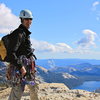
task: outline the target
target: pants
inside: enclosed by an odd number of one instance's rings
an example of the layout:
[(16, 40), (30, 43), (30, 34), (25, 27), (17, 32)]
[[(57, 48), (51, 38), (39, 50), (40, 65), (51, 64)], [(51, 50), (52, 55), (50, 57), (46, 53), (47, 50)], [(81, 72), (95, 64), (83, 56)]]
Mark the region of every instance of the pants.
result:
[[(21, 98), (23, 94), (24, 91), (23, 90), (24, 87), (23, 86), (22, 87), (20, 83), (19, 85), (17, 85), (13, 87), (12, 88), (10, 95), (8, 100), (21, 100)], [(28, 85), (28, 87), (30, 90), (30, 100), (39, 100), (38, 97), (37, 91), (38, 89), (38, 85), (36, 83), (34, 86)]]

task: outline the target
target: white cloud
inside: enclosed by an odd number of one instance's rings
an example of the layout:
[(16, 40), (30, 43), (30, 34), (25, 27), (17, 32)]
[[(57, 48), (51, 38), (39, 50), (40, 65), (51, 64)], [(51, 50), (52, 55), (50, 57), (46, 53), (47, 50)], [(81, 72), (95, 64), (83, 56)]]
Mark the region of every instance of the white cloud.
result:
[(83, 30), (83, 34), (85, 34), (85, 37), (81, 38), (80, 40), (75, 43), (77, 43), (79, 47), (86, 48), (88, 48), (92, 46), (95, 47), (96, 46), (95, 41), (95, 37), (96, 39), (97, 34), (91, 30), (87, 29), (85, 30)]
[(8, 8), (5, 4), (1, 3), (0, 6), (0, 19), (1, 17), (0, 24), (0, 33), (8, 33), (15, 28), (20, 24), (19, 19), (19, 18), (12, 13), (11, 9)]
[(94, 3), (93, 1), (92, 8), (93, 9), (91, 9), (96, 16), (96, 20), (99, 21), (100, 21), (100, 1), (95, 1)]
[(32, 46), (37, 50), (35, 51), (42, 52), (53, 52), (58, 53), (56, 52), (65, 53), (65, 52), (68, 53), (72, 53), (73, 51), (73, 49), (68, 45), (64, 43), (60, 43), (52, 44), (45, 41), (39, 41), (32, 39)]
[(92, 5), (94, 7), (95, 7), (100, 4), (100, 2), (99, 1), (95, 1)]
[(36, 50), (36, 52), (45, 53), (45, 52), (50, 53), (51, 52), (52, 53), (56, 53), (54, 54), (58, 53), (62, 54), (63, 53), (67, 53), (71, 54), (69, 53), (76, 54), (90, 54), (96, 52), (92, 50), (91, 51), (91, 47), (96, 47), (95, 41), (97, 34), (91, 30), (87, 29), (86, 29), (82, 31), (85, 36), (75, 43), (78, 45), (76, 48), (72, 48), (72, 47), (65, 43), (60, 43), (52, 44), (45, 41), (40, 41), (32, 39), (31, 42), (32, 40), (32, 45)]
[(93, 1), (92, 7), (92, 11), (96, 11), (97, 9), (97, 7), (100, 3), (99, 1), (95, 1), (94, 3)]
[(56, 43), (55, 48), (57, 52), (62, 52), (67, 53), (65, 52), (72, 53), (73, 53), (73, 49), (68, 45), (65, 43)]

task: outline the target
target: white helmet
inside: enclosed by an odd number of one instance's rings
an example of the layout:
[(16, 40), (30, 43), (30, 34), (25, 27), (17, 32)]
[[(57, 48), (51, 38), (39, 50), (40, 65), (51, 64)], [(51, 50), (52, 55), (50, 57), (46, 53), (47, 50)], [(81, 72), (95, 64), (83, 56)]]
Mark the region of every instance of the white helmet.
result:
[(22, 18), (33, 18), (32, 13), (30, 10), (22, 10), (20, 13), (19, 17)]

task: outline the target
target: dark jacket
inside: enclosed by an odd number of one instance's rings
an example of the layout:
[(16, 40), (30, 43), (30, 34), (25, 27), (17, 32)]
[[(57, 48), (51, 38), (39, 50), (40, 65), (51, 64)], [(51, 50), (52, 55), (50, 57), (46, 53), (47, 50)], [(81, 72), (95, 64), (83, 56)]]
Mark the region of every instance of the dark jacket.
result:
[(8, 58), (10, 63), (15, 65), (16, 67), (17, 65), (19, 70), (22, 66), (22, 65), (18, 63), (18, 59), (21, 55), (25, 55), (28, 59), (29, 57), (34, 55), (33, 52), (32, 48), (31, 47), (30, 36), (31, 32), (25, 27), (21, 24), (17, 29), (12, 32), (10, 36), (11, 36), (11, 41), (10, 39), (11, 45), (10, 46), (10, 50), (8, 54), (8, 56), (7, 60)]

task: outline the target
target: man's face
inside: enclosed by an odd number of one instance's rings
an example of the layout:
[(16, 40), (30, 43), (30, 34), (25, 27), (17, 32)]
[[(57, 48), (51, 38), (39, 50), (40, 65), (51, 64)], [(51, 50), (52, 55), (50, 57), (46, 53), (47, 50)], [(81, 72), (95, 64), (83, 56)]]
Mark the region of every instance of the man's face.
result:
[(28, 29), (29, 29), (32, 22), (32, 19), (30, 18), (25, 18), (24, 20), (23, 18), (23, 23), (22, 24)]

